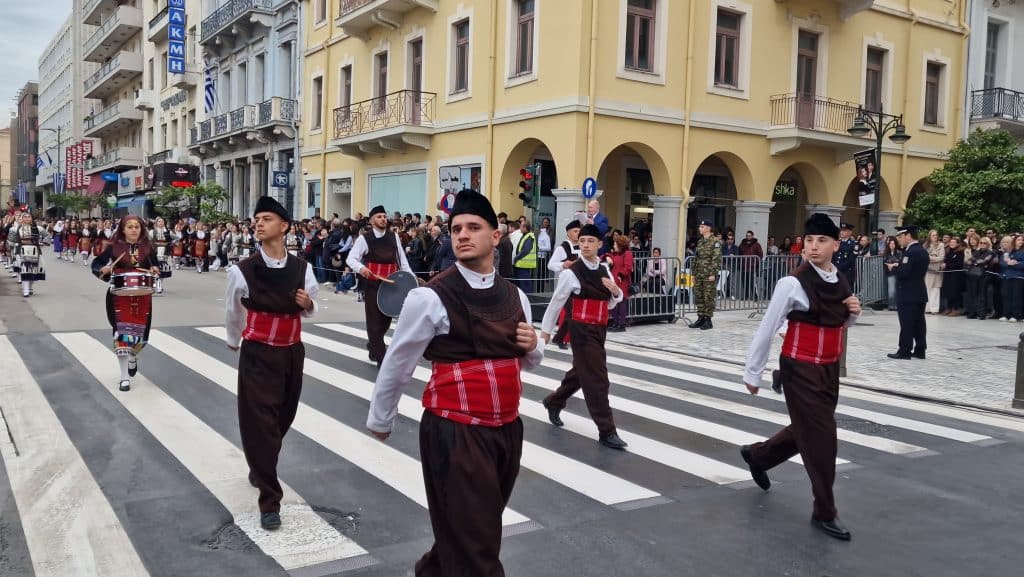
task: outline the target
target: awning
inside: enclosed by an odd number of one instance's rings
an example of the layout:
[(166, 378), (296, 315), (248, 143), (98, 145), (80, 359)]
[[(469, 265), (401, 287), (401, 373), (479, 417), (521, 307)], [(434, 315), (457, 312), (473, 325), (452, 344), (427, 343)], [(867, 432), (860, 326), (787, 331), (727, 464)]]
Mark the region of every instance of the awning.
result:
[(105, 181), (100, 175), (96, 174), (91, 176), (90, 182), (86, 190), (86, 194), (91, 196), (108, 193), (112, 194), (116, 194), (118, 185), (117, 181)]
[(144, 205), (147, 199), (144, 195), (123, 197), (115, 203), (115, 209), (126, 209), (135, 206), (140, 206)]

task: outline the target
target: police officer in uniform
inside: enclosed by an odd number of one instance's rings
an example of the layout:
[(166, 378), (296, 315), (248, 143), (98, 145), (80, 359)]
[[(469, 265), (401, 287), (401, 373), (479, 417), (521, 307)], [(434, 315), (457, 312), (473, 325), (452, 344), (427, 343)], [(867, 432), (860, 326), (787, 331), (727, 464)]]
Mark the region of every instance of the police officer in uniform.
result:
[(899, 343), (897, 352), (887, 354), (889, 358), (907, 360), (912, 358), (925, 359), (926, 343), (926, 328), (925, 309), (928, 298), (925, 276), (930, 262), (928, 252), (917, 240), (918, 230), (916, 226), (905, 225), (897, 229), (896, 234), (897, 241), (904, 250), (904, 255), (899, 263), (892, 263), (886, 265), (896, 278), (896, 298), (898, 317), (900, 325)]
[(698, 320), (689, 327), (703, 330), (713, 329), (713, 325), (711, 319), (715, 310), (717, 279), (722, 266), (722, 247), (721, 242), (713, 236), (713, 223), (709, 220), (705, 219), (700, 221), (699, 230), (701, 238), (698, 242), (691, 266), (694, 283), (694, 293), (698, 315)]
[(857, 243), (852, 233), (855, 227), (849, 223), (844, 222), (840, 224), (840, 240), (839, 247), (833, 256), (833, 263), (838, 270), (845, 276), (850, 283), (851, 287), (855, 285), (856, 277), (856, 255)]

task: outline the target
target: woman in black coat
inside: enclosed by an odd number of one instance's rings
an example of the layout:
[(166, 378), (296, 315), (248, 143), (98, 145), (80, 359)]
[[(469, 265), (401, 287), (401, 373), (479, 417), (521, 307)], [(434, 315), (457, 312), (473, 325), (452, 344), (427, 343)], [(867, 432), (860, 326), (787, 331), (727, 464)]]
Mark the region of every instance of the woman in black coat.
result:
[(964, 268), (964, 252), (958, 238), (952, 238), (949, 242), (949, 246), (944, 261), (941, 266), (943, 281), (941, 292), (946, 303), (947, 309), (943, 315), (948, 316), (959, 316), (963, 314), (963, 296), (965, 287)]

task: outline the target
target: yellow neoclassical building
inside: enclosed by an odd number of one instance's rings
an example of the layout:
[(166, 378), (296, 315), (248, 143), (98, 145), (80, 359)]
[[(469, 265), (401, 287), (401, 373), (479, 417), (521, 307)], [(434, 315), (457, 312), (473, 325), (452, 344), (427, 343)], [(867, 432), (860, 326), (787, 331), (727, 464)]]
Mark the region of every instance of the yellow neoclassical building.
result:
[(307, 213), (348, 215), (382, 203), (390, 211), (433, 213), (446, 190), (477, 188), (512, 217), (525, 212), (519, 197), (519, 169), (532, 162), (542, 165), (542, 212), (556, 214), (556, 230), (584, 205), (580, 188), (586, 177), (596, 177), (603, 209), (614, 227), (625, 228), (638, 219), (652, 218), (655, 242), (669, 254), (679, 254), (685, 234), (699, 218), (778, 239), (797, 231), (808, 210), (820, 210), (867, 228), (867, 212), (859, 206), (852, 153), (874, 147), (874, 138), (847, 134), (861, 106), (901, 116), (911, 139), (901, 146), (885, 139), (881, 171), (880, 225), (891, 230), (911, 195), (928, 187), (927, 177), (962, 132), (966, 35), (964, 0), (347, 0), (312, 0), (305, 12), (301, 152)]

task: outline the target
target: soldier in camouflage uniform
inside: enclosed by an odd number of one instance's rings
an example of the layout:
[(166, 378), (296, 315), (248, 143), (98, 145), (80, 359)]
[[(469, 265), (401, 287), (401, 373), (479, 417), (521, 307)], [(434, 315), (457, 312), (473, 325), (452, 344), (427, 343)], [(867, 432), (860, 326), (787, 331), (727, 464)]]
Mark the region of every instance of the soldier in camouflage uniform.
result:
[(713, 236), (713, 226), (711, 220), (702, 220), (699, 227), (699, 231), (702, 237), (698, 242), (691, 266), (694, 285), (694, 293), (698, 315), (698, 320), (689, 327), (704, 330), (714, 328), (711, 320), (715, 308), (717, 281), (722, 265), (722, 242)]

